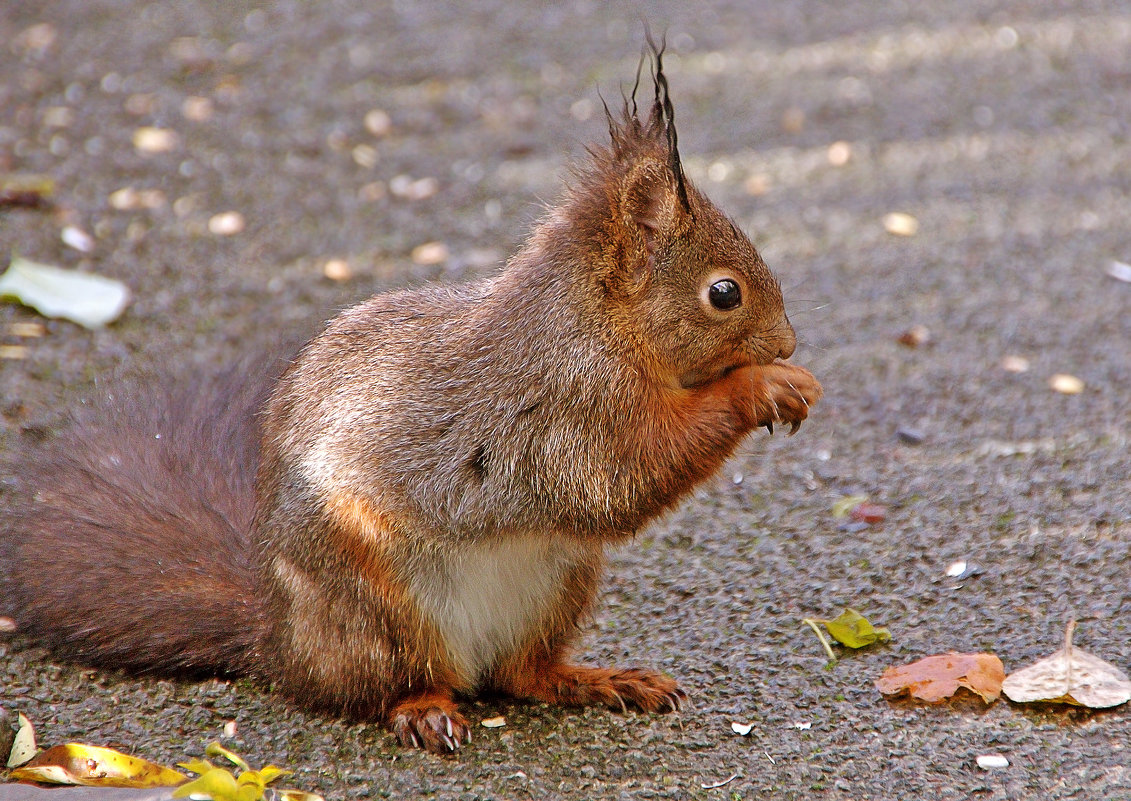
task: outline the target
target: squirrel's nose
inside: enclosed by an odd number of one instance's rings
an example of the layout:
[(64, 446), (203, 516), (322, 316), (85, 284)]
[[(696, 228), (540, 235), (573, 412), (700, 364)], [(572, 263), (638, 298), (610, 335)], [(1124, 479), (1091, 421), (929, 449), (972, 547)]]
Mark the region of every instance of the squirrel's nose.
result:
[(796, 343), (796, 335), (790, 323), (783, 318), (783, 330), (777, 338), (778, 350), (778, 358), (785, 360), (790, 358), (795, 351)]

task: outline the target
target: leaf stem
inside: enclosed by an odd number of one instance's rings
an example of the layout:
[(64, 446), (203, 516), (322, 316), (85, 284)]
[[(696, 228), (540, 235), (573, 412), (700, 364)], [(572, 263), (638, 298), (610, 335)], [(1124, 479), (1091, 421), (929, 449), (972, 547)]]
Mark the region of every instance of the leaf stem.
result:
[(822, 623), (826, 621), (815, 619), (805, 618), (801, 621), (810, 627), (816, 635), (828, 656), (830, 663), (836, 664), (837, 660), (829, 642), (818, 626), (818, 623)]

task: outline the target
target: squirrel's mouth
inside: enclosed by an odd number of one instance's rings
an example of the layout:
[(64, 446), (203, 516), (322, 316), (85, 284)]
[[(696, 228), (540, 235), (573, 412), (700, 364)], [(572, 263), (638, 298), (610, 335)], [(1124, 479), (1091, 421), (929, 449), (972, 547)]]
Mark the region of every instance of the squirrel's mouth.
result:
[(720, 368), (716, 365), (709, 368), (688, 371), (682, 374), (679, 379), (680, 387), (684, 389), (695, 389), (708, 385), (725, 377), (736, 370), (749, 366), (753, 363), (747, 356), (737, 358), (731, 363)]

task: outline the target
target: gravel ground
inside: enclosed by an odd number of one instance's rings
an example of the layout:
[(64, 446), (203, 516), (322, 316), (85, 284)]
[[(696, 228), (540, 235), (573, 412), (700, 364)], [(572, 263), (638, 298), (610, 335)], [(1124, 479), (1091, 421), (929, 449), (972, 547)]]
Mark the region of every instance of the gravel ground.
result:
[[(0, 344), (25, 346), (24, 358), (0, 360), (0, 449), (11, 455), (56, 428), (82, 399), (118, 381), (155, 381), (181, 364), (224, 364), (247, 349), (307, 338), (334, 311), (386, 287), (490, 273), (513, 250), (589, 143), (605, 136), (598, 91), (614, 99), (635, 72), (644, 19), (668, 32), (670, 76), (688, 174), (750, 233), (782, 281), (801, 344), (794, 359), (818, 375), (828, 394), (796, 438), (753, 436), (718, 479), (614, 556), (603, 604), (583, 644), (586, 660), (654, 665), (678, 677), (692, 698), (679, 717), (567, 711), (485, 698), (468, 708), (473, 720), (505, 714), (506, 728), (485, 730), (455, 759), (402, 751), (382, 729), (301, 714), (247, 683), (142, 681), (52, 664), (24, 641), (0, 642), (0, 705), (28, 713), (46, 744), (79, 739), (169, 762), (198, 754), (235, 719), (233, 747), (252, 759), (294, 768), (292, 784), (336, 798), (736, 798), (1131, 799), (1131, 725), (1126, 708), (1103, 712), (963, 700), (934, 707), (884, 700), (871, 684), (887, 666), (936, 652), (993, 650), (1012, 671), (1057, 648), (1068, 619), (1080, 620), (1076, 644), (1131, 669), (1128, 538), (1131, 533), (1131, 286), (1105, 274), (1113, 261), (1131, 261), (1131, 7), (1127, 3), (963, 0), (947, 4), (842, 2), (541, 3), (255, 2), (47, 0), (6, 4), (0, 15), (0, 170), (45, 173), (57, 181), (57, 211), (0, 211), (0, 254), (95, 270), (128, 282), (136, 299), (122, 320), (97, 333), (50, 321), (42, 338), (17, 338), (10, 324), (39, 320), (29, 309), (0, 305)], [(892, 644), (844, 656), (831, 670), (802, 617), (832, 617), (848, 604), (893, 630)], [(830, 514), (837, 499), (857, 492), (888, 508), (885, 522), (853, 531)], [(139, 152), (133, 136), (144, 125), (176, 133), (168, 152)], [(920, 223), (913, 237), (888, 233), (882, 220), (890, 211), (910, 214)], [(65, 224), (89, 232), (95, 244), (85, 255), (59, 240)], [(147, 189), (150, 208), (114, 208), (112, 192)], [(227, 236), (209, 231), (215, 214), (239, 212), (244, 229)], [(1053, 392), (1049, 378), (1065, 372), (1084, 381), (1081, 394)], [(1010, 767), (984, 772), (973, 760), (987, 752), (1007, 756)], [(979, 568), (971, 579), (947, 579), (945, 569), (959, 559)], [(930, 330), (928, 342), (909, 348), (897, 339), (915, 325)], [(327, 278), (329, 260), (345, 261), (350, 277)], [(1005, 356), (1027, 359), (1027, 372), (1004, 370)], [(746, 738), (731, 732), (733, 720), (755, 724)]]

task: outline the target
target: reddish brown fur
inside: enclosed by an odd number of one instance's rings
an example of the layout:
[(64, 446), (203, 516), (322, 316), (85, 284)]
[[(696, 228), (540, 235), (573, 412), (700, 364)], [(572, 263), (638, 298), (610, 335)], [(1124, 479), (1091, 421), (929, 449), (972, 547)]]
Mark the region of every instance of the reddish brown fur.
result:
[[(460, 287), (427, 287), (380, 295), (342, 313), (302, 350), (274, 386), (263, 412), (253, 516), (250, 486), (255, 453), (248, 405), (226, 405), (223, 392), (169, 408), (183, 418), (173, 439), (184, 458), (147, 461), (156, 448), (145, 426), (71, 435), (28, 482), (0, 527), (6, 608), (22, 628), (76, 658), (133, 669), (247, 672), (272, 682), (301, 705), (385, 721), (403, 743), (446, 752), (467, 741), (470, 731), (453, 698), (487, 688), (554, 703), (673, 710), (684, 695), (670, 678), (646, 669), (583, 668), (567, 662), (579, 626), (594, 602), (606, 545), (627, 539), (716, 471), (747, 434), (758, 426), (799, 425), (822, 392), (810, 372), (787, 363), (795, 342), (777, 283), (747, 238), (683, 177), (658, 53), (655, 104), (643, 121), (632, 110), (610, 125), (611, 145), (592, 150), (592, 159), (500, 275)], [(715, 306), (710, 287), (720, 281), (740, 292), (742, 302), (730, 310)], [(57, 569), (36, 573), (39, 553), (62, 552)], [(121, 444), (121, 462), (100, 462), (108, 441)], [(149, 582), (153, 590), (124, 598), (122, 589)]]

